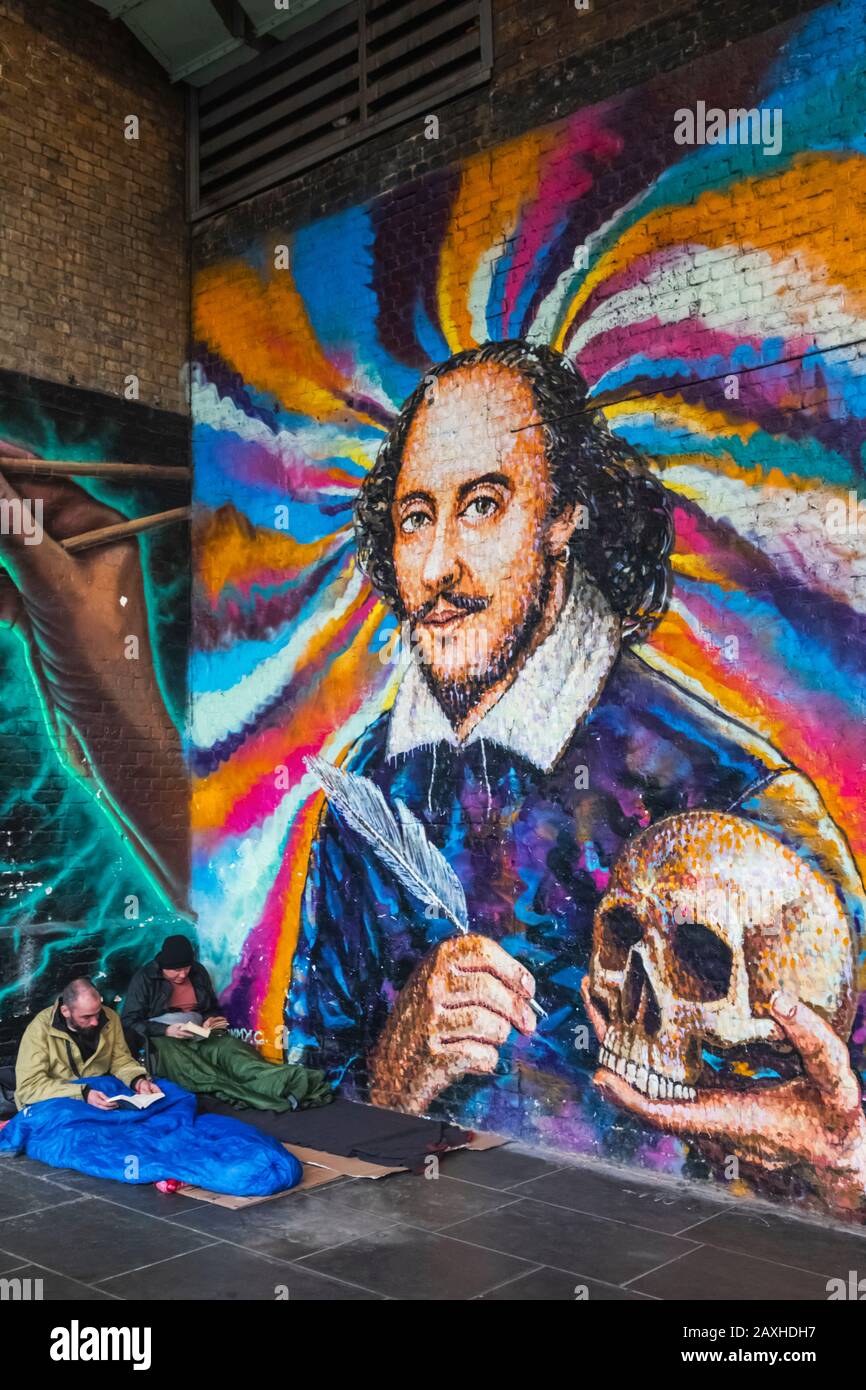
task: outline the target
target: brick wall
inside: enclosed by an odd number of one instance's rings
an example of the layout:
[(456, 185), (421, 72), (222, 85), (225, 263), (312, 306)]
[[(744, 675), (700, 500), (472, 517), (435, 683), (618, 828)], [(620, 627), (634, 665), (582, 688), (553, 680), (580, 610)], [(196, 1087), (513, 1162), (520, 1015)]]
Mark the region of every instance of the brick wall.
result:
[[(184, 466), (189, 460), (188, 405), (184, 370), (188, 341), (189, 241), (184, 208), (184, 96), (125, 28), (87, 0), (0, 0), (0, 439), (46, 457)], [(0, 816), (0, 1061), (7, 1060), (26, 1019), (75, 974), (91, 973), (108, 1001), (124, 989), (130, 973), (178, 923), (126, 834), (103, 813), (108, 785), (80, 777), (56, 726), (57, 696), (32, 678), (44, 654), (35, 639), (36, 665), (28, 665), (10, 579), (0, 570), (0, 774), (5, 790)], [(167, 707), (177, 725), (184, 716), (188, 633), (188, 527), (176, 523), (135, 543), (143, 575), (144, 603), (136, 605), (137, 586), (114, 593), (112, 547), (77, 555), (55, 598), (62, 646), (77, 592), (86, 591), (87, 630), (67, 646), (69, 669), (83, 673), (91, 652), (103, 651), (107, 678), (97, 736), (110, 741), (118, 720), (109, 666), (137, 678), (121, 643), (104, 642), (114, 614), (123, 611), (119, 631), (151, 645)], [(171, 481), (85, 479), (28, 483), (15, 476), (11, 485), (44, 499), (47, 534), (61, 535), (64, 498), (82, 520), (72, 531), (87, 530), (99, 502), (132, 519), (176, 507), (187, 501), (188, 489)], [(158, 814), (174, 836), (179, 858), (188, 842), (186, 789), (179, 774), (169, 789), (156, 749), (161, 725), (144, 720), (111, 751), (128, 785), (127, 804), (152, 823)], [(124, 138), (125, 117), (139, 119), (139, 140)], [(138, 401), (125, 392), (125, 377), (139, 379)]]
[(193, 262), (198, 267), (240, 248), (252, 236), (273, 226), (297, 227), (367, 199), (583, 107), (613, 95), (817, 7), (818, 0), (626, 0), (591, 0), (592, 8), (586, 12), (575, 10), (572, 0), (493, 0), (494, 73), (492, 83), (434, 110), (441, 120), (438, 141), (425, 138), (423, 115), (395, 127), (352, 150), (199, 224), (193, 231)]
[[(0, 0), (0, 204), (2, 211), (0, 326), (0, 367), (123, 397), (125, 376), (137, 375), (141, 402), (174, 410), (188, 409), (182, 379), (188, 333), (188, 238), (184, 220), (184, 96), (125, 28), (87, 0)], [(124, 138), (124, 117), (139, 116), (139, 140)]]

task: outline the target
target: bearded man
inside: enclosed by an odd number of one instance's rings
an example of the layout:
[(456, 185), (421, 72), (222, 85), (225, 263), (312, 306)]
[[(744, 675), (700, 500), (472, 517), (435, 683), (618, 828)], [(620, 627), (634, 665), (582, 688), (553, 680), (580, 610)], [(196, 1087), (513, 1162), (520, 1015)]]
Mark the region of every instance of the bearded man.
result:
[(91, 1086), (82, 1078), (112, 1076), (139, 1094), (160, 1094), (159, 1088), (129, 1051), (117, 1012), (103, 1005), (101, 995), (88, 977), (79, 977), (69, 982), (55, 1001), (36, 1015), (23, 1034), (17, 1055), (15, 1100), (19, 1109), (49, 1099), (81, 1099), (99, 1110), (114, 1110), (116, 1102), (97, 1087)]

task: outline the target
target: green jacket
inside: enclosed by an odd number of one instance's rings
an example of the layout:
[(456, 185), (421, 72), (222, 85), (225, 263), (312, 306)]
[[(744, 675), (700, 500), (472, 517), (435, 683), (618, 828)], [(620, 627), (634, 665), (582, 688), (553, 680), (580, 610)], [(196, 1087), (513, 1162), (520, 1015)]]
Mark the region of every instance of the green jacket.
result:
[(141, 1064), (132, 1057), (125, 1041), (119, 1015), (111, 1008), (103, 1008), (98, 1044), (92, 1055), (84, 1060), (74, 1036), (55, 1024), (60, 1003), (59, 999), (34, 1018), (23, 1034), (16, 1061), (16, 1084), (15, 1099), (19, 1110), (29, 1104), (53, 1098), (84, 1099), (84, 1087), (67, 1084), (81, 1078), (112, 1075), (130, 1087), (138, 1078), (148, 1075)]

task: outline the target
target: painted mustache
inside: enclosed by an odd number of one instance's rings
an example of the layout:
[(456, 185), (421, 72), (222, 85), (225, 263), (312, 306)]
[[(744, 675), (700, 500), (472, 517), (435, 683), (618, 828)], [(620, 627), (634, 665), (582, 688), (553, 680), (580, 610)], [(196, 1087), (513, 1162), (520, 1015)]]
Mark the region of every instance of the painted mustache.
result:
[(411, 623), (423, 622), (434, 610), (440, 602), (466, 613), (473, 613), (482, 611), (489, 606), (490, 599), (480, 597), (448, 592), (442, 592), (411, 613), (410, 618)]

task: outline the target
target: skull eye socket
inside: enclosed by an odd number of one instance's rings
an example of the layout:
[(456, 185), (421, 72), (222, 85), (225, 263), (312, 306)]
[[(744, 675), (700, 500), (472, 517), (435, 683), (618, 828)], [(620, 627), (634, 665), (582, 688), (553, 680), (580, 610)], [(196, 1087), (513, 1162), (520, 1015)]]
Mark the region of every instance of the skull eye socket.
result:
[(602, 919), (602, 937), (599, 955), (603, 968), (611, 970), (625, 970), (629, 951), (642, 938), (644, 931), (642, 923), (630, 909), (623, 907), (613, 907)]
[(732, 973), (733, 959), (731, 948), (718, 936), (702, 923), (685, 923), (677, 926), (673, 936), (673, 949), (675, 960), (677, 995), (683, 999), (696, 1002), (709, 1002), (725, 998), (729, 991)]

